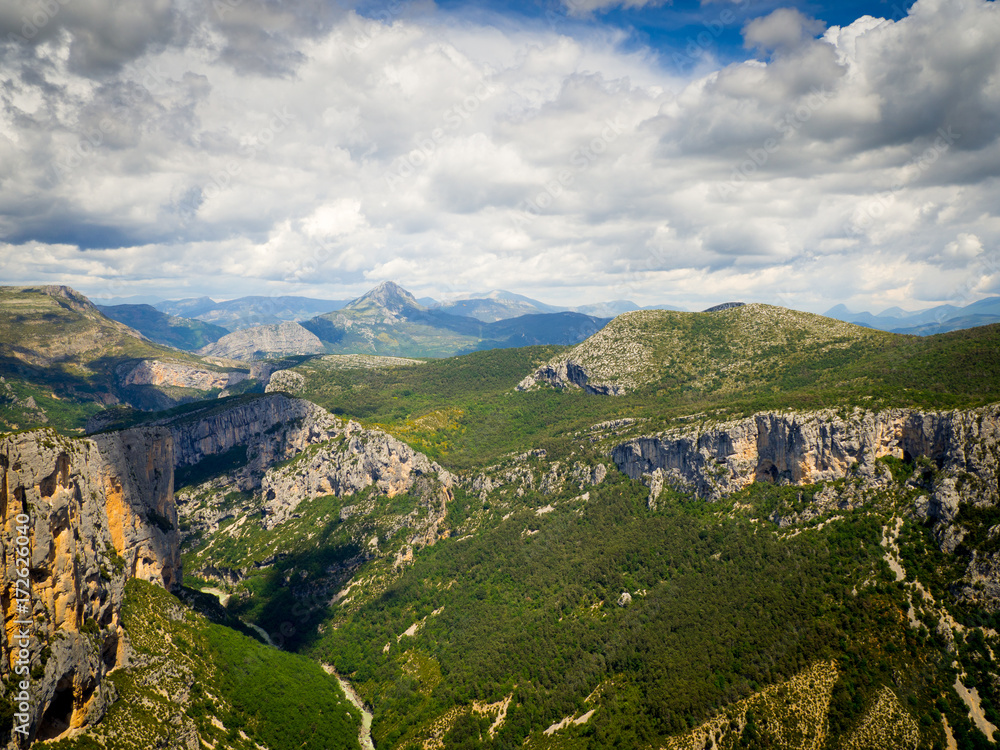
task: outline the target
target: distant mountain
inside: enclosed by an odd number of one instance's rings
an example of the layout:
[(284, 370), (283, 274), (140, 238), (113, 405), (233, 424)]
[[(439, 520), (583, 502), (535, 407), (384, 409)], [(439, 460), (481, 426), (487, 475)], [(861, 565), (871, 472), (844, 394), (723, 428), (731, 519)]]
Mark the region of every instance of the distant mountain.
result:
[(641, 309), (664, 309), (681, 311), (682, 308), (669, 305), (654, 305), (640, 308), (637, 304), (629, 300), (619, 300), (568, 307), (555, 306), (521, 295), (501, 290), (496, 290), (486, 294), (472, 296), (441, 305), (439, 309), (452, 314), (473, 317), (484, 322), (493, 322), (531, 314), (571, 312), (599, 318), (612, 318), (623, 313)]
[(275, 324), (288, 321), (301, 322), (320, 314), (340, 309), (346, 304), (347, 300), (327, 300), (293, 296), (248, 296), (218, 303), (207, 297), (162, 302), (155, 305), (157, 309), (170, 314), (209, 322), (232, 331), (263, 325)]
[[(405, 289), (390, 281), (382, 283), (341, 309), (303, 322), (302, 326), (323, 341), (325, 351), (334, 354), (357, 353), (409, 357), (443, 357), (483, 349), (516, 347), (537, 344), (572, 344), (581, 341), (604, 326), (608, 320), (570, 312), (536, 313), (488, 322), (466, 315), (455, 315), (440, 307), (427, 308)], [(522, 304), (528, 298), (512, 299), (519, 296), (499, 293), (492, 301)], [(481, 306), (480, 313), (489, 308)]]
[(409, 292), (392, 281), (381, 283), (364, 295), (350, 302), (340, 310), (324, 314), (303, 322), (303, 326), (324, 342), (329, 353), (359, 353), (400, 356), (435, 357), (449, 356), (463, 350), (472, 349), (479, 343), (482, 324), (473, 318), (453, 315), (438, 309), (424, 307)]
[(179, 300), (167, 300), (152, 304), (155, 308), (168, 314), (183, 317), (192, 318), (215, 309), (218, 303), (208, 297), (202, 297), (198, 298), (187, 298)]
[(895, 333), (925, 336), (982, 326), (1000, 323), (1000, 315), (961, 315), (954, 318), (949, 319), (942, 323), (932, 323), (906, 328), (900, 328), (893, 331)]
[(501, 290), (495, 290), (484, 295), (465, 298), (441, 305), (438, 309), (451, 314), (472, 317), (487, 323), (531, 314), (560, 312), (566, 309), (555, 307), (521, 295)]
[(613, 300), (608, 302), (589, 304), (570, 308), (574, 312), (604, 318), (612, 318), (623, 313), (641, 309), (637, 304), (629, 300)]
[(927, 335), (1000, 322), (1000, 297), (990, 297), (963, 307), (958, 307), (951, 305), (942, 305), (916, 312), (908, 312), (898, 307), (889, 308), (876, 315), (869, 312), (852, 312), (844, 304), (839, 304), (828, 310), (825, 316), (886, 331), (919, 335)]
[(206, 346), (198, 352), (203, 355), (248, 361), (272, 357), (280, 357), (292, 354), (313, 354), (325, 352), (325, 348), (320, 339), (301, 325), (294, 322), (286, 322), (277, 324), (258, 326), (235, 331)]
[(148, 305), (154, 305), (164, 301), (162, 297), (151, 295), (133, 295), (125, 297), (89, 297), (90, 301), (97, 306), (137, 305), (143, 304)]
[(96, 306), (103, 314), (136, 330), (154, 342), (188, 351), (194, 351), (216, 341), (229, 333), (227, 329), (200, 320), (171, 315), (160, 311), (148, 304), (121, 304), (106, 306)]
[(600, 318), (573, 312), (526, 315), (491, 323), (483, 327), (482, 332), (485, 340), (478, 345), (477, 349), (509, 348), (544, 344), (565, 345), (577, 344), (597, 332), (609, 322), (611, 318)]

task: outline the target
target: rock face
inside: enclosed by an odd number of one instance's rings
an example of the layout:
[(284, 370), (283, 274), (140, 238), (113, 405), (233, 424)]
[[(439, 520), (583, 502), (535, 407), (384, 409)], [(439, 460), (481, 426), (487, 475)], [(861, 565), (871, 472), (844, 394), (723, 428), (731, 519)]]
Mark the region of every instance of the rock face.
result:
[[(14, 621), (29, 619), (31, 675), (29, 725), (35, 739), (51, 738), (99, 719), (115, 694), (103, 677), (127, 656), (120, 617), (125, 581), (136, 576), (170, 589), (181, 584), (181, 568), (176, 512), (173, 500), (173, 440), (168, 430), (144, 429), (71, 440), (43, 430), (0, 438), (0, 518), (3, 522), (2, 562), (5, 583), (2, 600), (5, 636), (0, 646), (0, 679), (9, 679), (15, 663), (11, 640), (23, 625)], [(31, 586), (27, 613), (20, 610), (11, 585), (16, 575), (16, 538), (27, 535)]]
[(517, 390), (525, 391), (543, 383), (562, 389), (565, 388), (578, 387), (593, 395), (620, 395), (625, 392), (620, 386), (609, 384), (592, 384), (588, 382), (589, 376), (585, 368), (573, 360), (564, 360), (544, 365), (531, 375), (525, 377), (517, 386)]
[(278, 324), (256, 326), (239, 330), (222, 337), (217, 341), (202, 348), (199, 353), (203, 355), (216, 356), (249, 361), (267, 355), (285, 355), (321, 353), (325, 350), (322, 342), (317, 336), (296, 322), (286, 322)]
[(304, 387), (306, 382), (304, 376), (296, 372), (289, 370), (281, 370), (274, 373), (270, 378), (265, 388), (265, 392), (270, 393), (274, 392), (297, 393), (301, 391)]
[(263, 479), (261, 488), (264, 496), (265, 526), (270, 529), (286, 520), (303, 500), (326, 495), (349, 496), (374, 484), (381, 493), (391, 497), (409, 491), (419, 479), (435, 475), (445, 488), (450, 488), (456, 481), (451, 474), (408, 445), (379, 430), (364, 430), (352, 421), (345, 428), (339, 438), (324, 444), (288, 465), (269, 470)]
[(172, 386), (209, 390), (229, 387), (249, 378), (247, 373), (238, 371), (222, 372), (196, 367), (178, 362), (168, 362), (156, 360), (144, 360), (137, 365), (128, 365), (119, 375), (122, 386), (141, 385)]
[[(652, 486), (668, 484), (713, 500), (757, 482), (807, 484), (855, 476), (871, 482), (885, 481), (876, 460), (887, 455), (908, 461), (924, 457), (934, 462), (939, 470), (929, 502), (917, 511), (940, 521), (951, 522), (961, 501), (995, 504), (1000, 500), (997, 481), (1000, 458), (1000, 405), (973, 410), (950, 412), (924, 412), (900, 409), (874, 413), (856, 410), (846, 418), (829, 411), (805, 414), (764, 413), (742, 420), (719, 424), (705, 429), (692, 428), (634, 439), (616, 446), (611, 455), (618, 468), (634, 479), (644, 479)], [(956, 490), (961, 477), (962, 491)]]
[(180, 467), (194, 465), (206, 459), (242, 446), (247, 448), (248, 465), (237, 482), (240, 489), (256, 489), (264, 472), (272, 465), (293, 456), (307, 447), (340, 436), (344, 425), (327, 411), (309, 402), (279, 394), (271, 394), (251, 399), (223, 409), (211, 404), (178, 418), (160, 423), (173, 435), (175, 466)]

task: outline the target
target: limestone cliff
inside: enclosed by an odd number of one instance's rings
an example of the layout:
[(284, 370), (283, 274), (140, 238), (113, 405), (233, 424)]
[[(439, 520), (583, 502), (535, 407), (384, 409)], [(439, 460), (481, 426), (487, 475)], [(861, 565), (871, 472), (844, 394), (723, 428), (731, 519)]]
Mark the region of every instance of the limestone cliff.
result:
[(324, 409), (309, 402), (279, 394), (269, 395), (247, 399), (224, 407), (210, 403), (181, 417), (160, 422), (173, 434), (175, 467), (191, 466), (209, 458), (243, 446), (247, 451), (247, 464), (237, 479), (238, 489), (257, 489), (265, 471), (274, 464), (292, 457), (309, 446), (339, 436), (343, 429), (342, 423)]
[(875, 461), (888, 455), (909, 461), (923, 456), (930, 460), (941, 470), (926, 512), (935, 518), (950, 520), (957, 510), (955, 479), (960, 473), (970, 479), (964, 485), (967, 499), (992, 503), (999, 501), (996, 479), (1000, 449), (1000, 409), (997, 405), (969, 411), (925, 412), (903, 409), (874, 412), (856, 410), (845, 416), (832, 411), (809, 413), (760, 413), (749, 418), (700, 428), (688, 428), (633, 439), (613, 447), (612, 457), (617, 467), (632, 478), (669, 484), (714, 500), (757, 481), (794, 484), (805, 484), (838, 479), (851, 475), (875, 482), (884, 475)]
[[(181, 574), (176, 513), (173, 500), (173, 440), (168, 430), (150, 429), (106, 434), (87, 439), (68, 439), (44, 430), (0, 437), (0, 517), (2, 521), (3, 611), (5, 636), (0, 647), (0, 678), (8, 679), (15, 665), (14, 637), (23, 626), (15, 621), (29, 619), (31, 674), (30, 728), (37, 739), (50, 738), (99, 719), (115, 694), (103, 677), (123, 660), (126, 652), (120, 616), (125, 581), (135, 576), (170, 589), (180, 584)], [(28, 537), (30, 577), (29, 612), (20, 611), (15, 589), (17, 536)]]
[(325, 495), (350, 495), (374, 484), (381, 493), (390, 497), (409, 491), (419, 478), (436, 475), (444, 487), (450, 487), (456, 481), (451, 474), (408, 445), (379, 430), (365, 430), (351, 421), (337, 439), (318, 446), (287, 465), (273, 468), (267, 472), (262, 482), (266, 528), (271, 528), (287, 519), (302, 500)]
[(248, 378), (248, 373), (240, 371), (218, 371), (185, 363), (156, 360), (143, 360), (137, 364), (128, 363), (120, 367), (117, 374), (123, 386), (146, 385), (183, 387), (204, 390), (220, 389), (234, 385)]

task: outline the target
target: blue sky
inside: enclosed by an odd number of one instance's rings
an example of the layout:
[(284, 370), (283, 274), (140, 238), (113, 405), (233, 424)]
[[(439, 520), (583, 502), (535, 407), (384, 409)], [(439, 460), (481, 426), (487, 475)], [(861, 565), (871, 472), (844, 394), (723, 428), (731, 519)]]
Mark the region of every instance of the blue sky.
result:
[(440, 300), (501, 287), (561, 306), (621, 299), (699, 309), (726, 300), (760, 301), (819, 312), (841, 302), (856, 310), (967, 304), (1000, 291), (1000, 13), (995, 0), (920, 0), (916, 3), (551, 0), (524, 3), (409, 0), (356, 4), (343, 0), (218, 0), (212, 4), (146, 0), (88, 0), (27, 16), (19, 4), (0, 4), (0, 265), (6, 284), (65, 283), (95, 297), (289, 295), (346, 299), (388, 279)]
[[(642, 7), (613, 6), (581, 15), (572, 13), (570, 7), (554, 0), (529, 2), (500, 1), (471, 3), (464, 0), (441, 0), (435, 4), (439, 12), (489, 23), (498, 17), (550, 27), (570, 36), (584, 34), (595, 29), (619, 29), (628, 36), (623, 49), (649, 49), (657, 51), (664, 66), (687, 70), (695, 65), (695, 57), (708, 55), (724, 64), (745, 59), (747, 53), (741, 31), (747, 21), (767, 15), (780, 8), (796, 8), (804, 14), (823, 21), (828, 26), (846, 26), (865, 15), (895, 19), (905, 17), (914, 0), (846, 0), (842, 2), (817, 2), (769, 0), (720, 0), (706, 3), (698, 0), (676, 0), (670, 4)], [(384, 1), (360, 5), (359, 12), (375, 18), (381, 17), (388, 6)]]

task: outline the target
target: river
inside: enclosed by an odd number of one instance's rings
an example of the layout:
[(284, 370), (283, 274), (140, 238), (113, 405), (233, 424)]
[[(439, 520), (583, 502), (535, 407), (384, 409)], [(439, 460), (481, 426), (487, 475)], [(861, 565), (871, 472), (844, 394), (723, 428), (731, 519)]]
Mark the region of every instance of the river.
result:
[(332, 665), (323, 663), (322, 666), (325, 671), (335, 676), (348, 699), (362, 714), (362, 723), (359, 733), (359, 740), (362, 750), (376, 750), (371, 734), (371, 728), (373, 717), (372, 713), (368, 710), (363, 701), (348, 681), (338, 674)]

